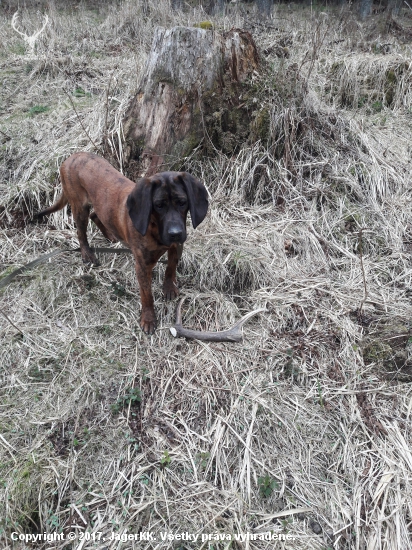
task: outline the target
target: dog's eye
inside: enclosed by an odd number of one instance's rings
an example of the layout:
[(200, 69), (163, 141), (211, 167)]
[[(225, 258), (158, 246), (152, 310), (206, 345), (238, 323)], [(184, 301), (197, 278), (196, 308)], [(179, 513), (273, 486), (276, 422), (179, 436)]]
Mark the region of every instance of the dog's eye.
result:
[(164, 201), (160, 202), (155, 203), (156, 208), (161, 209), (162, 209), (166, 207), (166, 202)]
[(186, 206), (187, 202), (186, 200), (182, 199), (178, 201), (179, 206), (183, 207)]

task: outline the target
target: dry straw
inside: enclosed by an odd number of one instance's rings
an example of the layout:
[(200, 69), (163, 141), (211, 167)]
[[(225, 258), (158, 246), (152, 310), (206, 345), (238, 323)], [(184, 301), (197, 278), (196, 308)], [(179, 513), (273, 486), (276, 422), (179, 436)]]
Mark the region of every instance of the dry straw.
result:
[[(160, 329), (149, 339), (138, 330), (139, 296), (130, 255), (103, 255), (101, 268), (87, 269), (76, 254), (64, 255), (19, 277), (2, 292), (0, 324), (0, 547), (11, 550), (10, 532), (63, 531), (117, 533), (146, 531), (180, 533), (290, 533), (296, 538), (288, 548), (313, 549), (336, 548), (400, 550), (410, 548), (412, 517), (411, 388), (395, 367), (386, 368), (380, 359), (364, 361), (362, 342), (365, 333), (379, 334), (379, 322), (407, 332), (411, 314), (410, 74), (407, 65), (408, 47), (391, 37), (391, 51), (385, 58), (348, 14), (308, 14), (292, 8), (276, 8), (271, 21), (264, 24), (246, 7), (212, 19), (217, 28), (249, 27), (258, 42), (265, 65), (256, 85), (255, 111), (264, 111), (269, 122), (264, 140), (241, 146), (235, 155), (182, 159), (185, 168), (204, 180), (212, 197), (208, 219), (188, 237), (178, 279), (186, 299), (183, 314), (186, 327), (222, 331), (251, 309), (267, 309), (246, 325), (243, 345), (192, 342), (172, 339), (168, 329), (174, 321), (174, 304), (164, 304), (160, 293), (164, 266), (156, 267), (154, 289)], [(24, 223), (33, 212), (50, 203), (58, 195), (57, 167), (71, 152), (102, 147), (122, 170), (122, 118), (136, 87), (156, 26), (191, 25), (207, 18), (200, 9), (172, 13), (167, 2), (126, 2), (95, 10), (83, 3), (68, 9), (49, 3), (49, 24), (37, 41), (34, 60), (6, 16), (0, 18), (1, 119), (0, 239), (2, 276), (58, 246), (78, 246), (70, 211), (52, 215), (49, 225), (34, 226)], [(213, 542), (213, 548), (273, 548), (272, 542)], [(29, 33), (41, 24), (41, 15), (25, 9), (19, 23)], [(159, 540), (130, 543), (125, 548), (177, 548), (176, 543)], [(118, 542), (77, 541), (71, 548), (120, 548)], [(180, 543), (180, 548), (212, 548), (206, 541)], [(93, 230), (92, 245), (108, 246)], [(42, 547), (70, 548), (60, 541)]]

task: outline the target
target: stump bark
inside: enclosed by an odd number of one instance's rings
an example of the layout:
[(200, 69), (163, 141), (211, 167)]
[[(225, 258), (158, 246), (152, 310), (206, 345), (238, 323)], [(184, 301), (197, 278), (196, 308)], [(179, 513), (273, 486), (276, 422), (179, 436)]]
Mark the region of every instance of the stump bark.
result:
[(259, 64), (257, 49), (250, 33), (236, 28), (222, 34), (200, 28), (175, 27), (171, 29), (156, 29), (151, 50), (137, 92), (128, 109), (124, 120), (125, 150), (126, 161), (137, 161), (136, 176), (151, 175), (162, 170), (178, 168), (187, 156), (202, 143), (225, 150), (233, 149), (248, 135), (250, 128), (251, 110), (246, 97), (253, 75)]

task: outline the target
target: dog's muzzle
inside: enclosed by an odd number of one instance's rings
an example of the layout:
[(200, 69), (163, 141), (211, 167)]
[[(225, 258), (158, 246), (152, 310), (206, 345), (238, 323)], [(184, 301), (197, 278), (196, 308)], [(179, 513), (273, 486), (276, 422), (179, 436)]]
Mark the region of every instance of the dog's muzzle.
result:
[(185, 239), (185, 237), (184, 232), (181, 227), (175, 226), (171, 226), (170, 228), (169, 226), (167, 233), (167, 237), (171, 244), (172, 243), (183, 243)]

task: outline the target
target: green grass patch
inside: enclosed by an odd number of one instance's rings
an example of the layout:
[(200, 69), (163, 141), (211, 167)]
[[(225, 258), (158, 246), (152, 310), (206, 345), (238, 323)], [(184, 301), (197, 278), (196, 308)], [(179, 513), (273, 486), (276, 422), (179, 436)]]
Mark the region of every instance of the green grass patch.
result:
[(91, 93), (90, 92), (86, 92), (82, 87), (78, 87), (74, 90), (73, 94), (74, 96), (79, 98), (84, 97), (91, 97)]
[(35, 105), (29, 109), (28, 114), (29, 117), (33, 117), (39, 114), (49, 111), (50, 107), (42, 105)]

